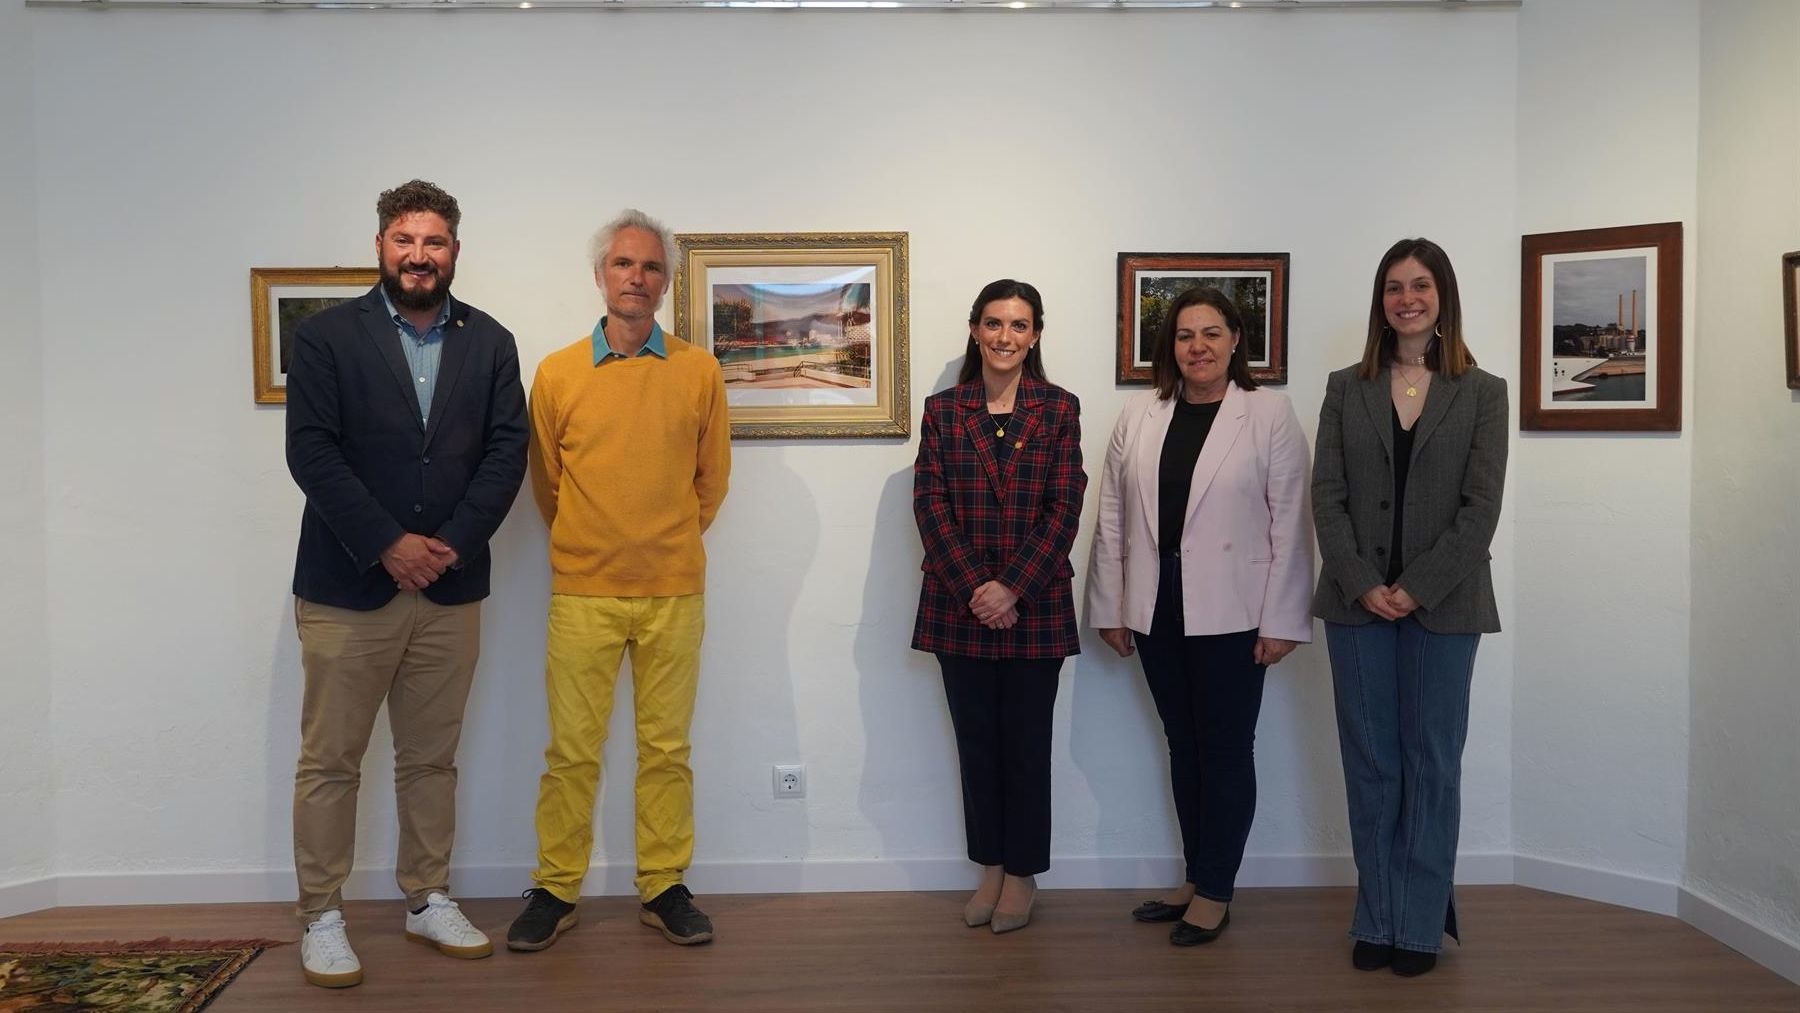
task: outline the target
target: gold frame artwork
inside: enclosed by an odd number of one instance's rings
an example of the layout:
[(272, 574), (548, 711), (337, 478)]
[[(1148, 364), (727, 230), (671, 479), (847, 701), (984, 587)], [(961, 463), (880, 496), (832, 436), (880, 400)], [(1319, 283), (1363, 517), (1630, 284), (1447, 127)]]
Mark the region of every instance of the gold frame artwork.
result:
[[(732, 433), (735, 438), (906, 438), (910, 431), (909, 303), (908, 234), (904, 232), (853, 233), (678, 234), (674, 294), (674, 332), (718, 357), (726, 374)], [(721, 325), (733, 327), (729, 337), (717, 333)], [(722, 302), (726, 290), (736, 298)]]
[(256, 404), (286, 404), (285, 363), (281, 362), (280, 304), (284, 297), (278, 289), (299, 289), (287, 298), (303, 305), (307, 315), (324, 307), (361, 297), (379, 280), (378, 268), (328, 268), (254, 268), (250, 269), (253, 364), (253, 397)]

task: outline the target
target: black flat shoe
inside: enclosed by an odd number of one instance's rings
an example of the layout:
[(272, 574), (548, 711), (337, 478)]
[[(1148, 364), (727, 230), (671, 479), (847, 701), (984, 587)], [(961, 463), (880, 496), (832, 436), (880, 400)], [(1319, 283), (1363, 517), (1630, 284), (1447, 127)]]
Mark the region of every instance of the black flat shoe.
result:
[(1172, 945), (1186, 947), (1209, 943), (1220, 937), (1229, 924), (1230, 918), (1228, 907), (1216, 926), (1209, 928), (1200, 927), (1185, 921), (1177, 921), (1170, 931), (1170, 941)]
[(1359, 970), (1370, 971), (1388, 967), (1394, 960), (1394, 947), (1387, 944), (1380, 944), (1359, 940), (1354, 944), (1352, 958), (1354, 967)]
[(1148, 923), (1166, 923), (1180, 920), (1188, 908), (1189, 904), (1173, 905), (1157, 900), (1150, 900), (1139, 905), (1131, 911), (1131, 916), (1138, 921)]
[(1435, 967), (1437, 957), (1435, 953), (1408, 950), (1395, 948), (1392, 957), (1392, 972), (1396, 975), (1404, 977), (1413, 977), (1427, 973)]

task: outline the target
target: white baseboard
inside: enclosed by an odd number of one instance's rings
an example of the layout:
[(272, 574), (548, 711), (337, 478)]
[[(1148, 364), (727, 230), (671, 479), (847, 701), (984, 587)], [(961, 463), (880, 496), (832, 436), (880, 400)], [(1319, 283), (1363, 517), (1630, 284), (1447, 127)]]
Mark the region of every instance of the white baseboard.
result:
[(1514, 875), (1512, 882), (1527, 887), (1673, 917), (1678, 915), (1679, 887), (1675, 884), (1613, 871), (1517, 854), (1513, 859)]
[[(296, 895), (291, 869), (71, 874), (0, 889), (0, 917), (53, 906), (141, 905), (286, 901)], [(717, 894), (955, 890), (973, 887), (974, 868), (961, 857), (889, 860), (773, 861), (701, 863), (689, 868), (686, 882), (699, 893)], [(1166, 888), (1180, 872), (1179, 860), (1171, 856), (1056, 858), (1041, 884), (1052, 889)], [(1348, 855), (1246, 856), (1238, 881), (1244, 887), (1350, 886), (1355, 883), (1355, 866)], [(531, 865), (460, 866), (452, 871), (452, 891), (463, 898), (516, 896), (531, 885)], [(1459, 855), (1457, 881), (1462, 884), (1507, 884), (1513, 882), (1514, 856), (1503, 852)], [(347, 899), (393, 899), (401, 896), (390, 869), (357, 869), (344, 886)], [(599, 864), (591, 869), (582, 891), (590, 896), (633, 895), (633, 868)]]
[(57, 881), (54, 876), (0, 885), (0, 919), (57, 906), (56, 895)]
[(1759, 925), (1730, 908), (1721, 900), (1698, 893), (1689, 888), (1679, 890), (1679, 918), (1717, 940), (1796, 984), (1800, 984), (1800, 940), (1785, 938)]

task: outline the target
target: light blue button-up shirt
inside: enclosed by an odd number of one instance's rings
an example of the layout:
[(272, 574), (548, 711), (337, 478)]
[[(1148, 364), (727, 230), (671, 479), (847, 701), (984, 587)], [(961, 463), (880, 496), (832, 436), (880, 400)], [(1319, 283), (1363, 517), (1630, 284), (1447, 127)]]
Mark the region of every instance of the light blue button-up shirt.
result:
[[(621, 353), (612, 350), (605, 336), (605, 328), (607, 317), (603, 316), (592, 332), (592, 346), (593, 364), (597, 366), (610, 359), (623, 359), (628, 358)], [(646, 354), (653, 354), (659, 358), (667, 359), (665, 335), (659, 324), (653, 321), (651, 333), (647, 341), (634, 357), (640, 357)]]
[(451, 300), (447, 295), (435, 322), (422, 334), (397, 310), (383, 287), (382, 294), (384, 303), (392, 321), (396, 326), (420, 408), (421, 422), (428, 425), (429, 415), (439, 371), (445, 328), (451, 314)]

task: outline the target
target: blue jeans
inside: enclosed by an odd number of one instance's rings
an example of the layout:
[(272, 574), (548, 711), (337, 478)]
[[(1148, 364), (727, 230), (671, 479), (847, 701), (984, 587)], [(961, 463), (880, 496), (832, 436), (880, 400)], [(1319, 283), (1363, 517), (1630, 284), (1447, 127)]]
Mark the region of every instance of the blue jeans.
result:
[(1410, 618), (1357, 625), (1324, 624), (1332, 669), (1353, 852), (1358, 873), (1357, 902), (1350, 935), (1355, 939), (1417, 951), (1438, 953), (1444, 932), (1456, 937), (1452, 886), (1460, 817), (1460, 763), (1467, 732), (1470, 687), (1479, 634), (1435, 634)]

